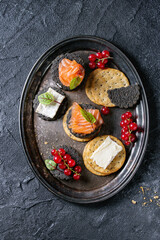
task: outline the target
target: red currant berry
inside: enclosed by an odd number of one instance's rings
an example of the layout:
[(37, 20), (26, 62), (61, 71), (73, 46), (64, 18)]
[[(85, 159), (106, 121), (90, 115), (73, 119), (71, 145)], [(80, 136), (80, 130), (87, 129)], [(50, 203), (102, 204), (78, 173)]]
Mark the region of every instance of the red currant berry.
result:
[(125, 132), (124, 128), (122, 128), (121, 133), (121, 134), (125, 134)]
[(71, 159), (67, 161), (69, 162), (68, 163), (69, 167), (71, 167), (71, 168), (75, 166), (76, 163), (75, 160)]
[(60, 163), (62, 159), (61, 158), (58, 154), (54, 156), (54, 162), (58, 164)]
[(61, 156), (64, 156), (65, 154), (65, 150), (62, 148), (61, 147), (58, 151)]
[(79, 180), (80, 179), (80, 175), (78, 175), (75, 173), (74, 172), (73, 179), (75, 180)]
[(111, 56), (110, 55), (109, 51), (105, 50), (102, 51), (102, 56), (105, 57)]
[(131, 129), (129, 130), (136, 131), (138, 126), (137, 125), (135, 122), (131, 122), (133, 123), (130, 123), (129, 127)]
[(130, 141), (132, 142), (136, 142), (137, 139), (135, 135), (133, 134), (131, 134)]
[(66, 165), (62, 162), (60, 163), (58, 164), (60, 165), (58, 165), (60, 169), (64, 169), (62, 170), (66, 169)]
[(129, 141), (125, 141), (125, 145), (128, 146), (130, 145), (130, 142)]
[(132, 117), (132, 113), (128, 111), (128, 112), (125, 113), (125, 114), (127, 118), (131, 118)]
[(100, 61), (100, 62), (97, 63), (97, 67), (101, 69), (104, 69), (105, 68), (105, 64)]
[(107, 107), (103, 106), (101, 110), (101, 113), (104, 115), (108, 115), (110, 113), (110, 109)]
[(51, 153), (54, 157), (57, 153), (57, 150), (55, 149), (54, 148), (51, 152)]
[(64, 174), (68, 176), (72, 174), (70, 173), (72, 173), (70, 169), (65, 169), (64, 172)]
[(125, 119), (124, 122), (125, 125), (129, 125), (130, 121), (127, 119)]
[(104, 59), (103, 62), (105, 64), (109, 63), (108, 62), (108, 59)]
[(122, 140), (127, 141), (129, 138), (127, 135), (123, 134), (122, 133), (121, 138)]
[(96, 67), (96, 63), (94, 62), (89, 62), (89, 66), (91, 69), (95, 69)]
[(126, 119), (126, 114), (125, 113), (121, 115), (121, 119), (124, 120)]
[(131, 133), (129, 131), (125, 131), (124, 135), (125, 134), (127, 137), (128, 135), (128, 139), (130, 137)]
[(123, 129), (125, 125), (126, 127), (127, 125), (128, 124), (124, 121), (126, 120), (122, 121), (121, 120), (120, 125)]
[(134, 119), (130, 118), (128, 119), (129, 123), (132, 123), (134, 121), (132, 120)]
[(128, 131), (128, 126), (123, 126), (124, 131)]
[(64, 160), (67, 161), (71, 159), (71, 156), (69, 154), (65, 154), (63, 157)]
[(80, 173), (82, 171), (81, 166), (75, 166), (74, 170), (78, 173)]
[(97, 58), (95, 54), (90, 54), (89, 57), (88, 57), (90, 62), (95, 62), (96, 58)]
[(102, 53), (101, 52), (97, 52), (96, 55), (97, 58), (100, 59), (102, 58)]

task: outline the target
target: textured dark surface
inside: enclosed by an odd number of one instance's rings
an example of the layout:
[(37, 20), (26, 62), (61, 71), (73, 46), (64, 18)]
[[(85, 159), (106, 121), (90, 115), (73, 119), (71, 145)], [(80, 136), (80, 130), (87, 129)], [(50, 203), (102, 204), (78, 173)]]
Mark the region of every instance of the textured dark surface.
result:
[[(0, 77), (1, 89), (0, 112), (0, 199), (0, 240), (22, 239), (30, 240), (52, 239), (57, 240), (61, 239), (68, 240), (122, 239), (126, 240), (137, 239), (159, 239), (160, 231), (159, 227), (160, 219), (160, 200), (153, 198), (160, 195), (159, 181), (160, 161), (159, 139), (160, 128), (158, 124), (160, 116), (160, 89), (159, 85), (160, 65), (160, 35), (159, 30), (160, 20), (159, 16), (160, 12), (159, 1), (128, 1), (123, 0), (101, 1), (48, 1), (22, 1), (14, 0), (9, 2), (1, 0), (0, 5)], [(147, 150), (142, 165), (131, 182), (118, 194), (105, 202), (91, 205), (79, 205), (66, 202), (54, 196), (38, 182), (28, 165), (23, 152), (20, 140), (18, 126), (18, 109), (21, 92), (26, 78), (33, 64), (49, 47), (65, 38), (82, 34), (87, 34), (100, 36), (110, 41), (121, 49), (130, 59), (137, 69), (141, 77), (147, 94), (150, 110), (150, 137)], [(144, 196), (142, 191), (140, 187), (144, 187)], [(138, 201), (133, 205), (132, 200)]]

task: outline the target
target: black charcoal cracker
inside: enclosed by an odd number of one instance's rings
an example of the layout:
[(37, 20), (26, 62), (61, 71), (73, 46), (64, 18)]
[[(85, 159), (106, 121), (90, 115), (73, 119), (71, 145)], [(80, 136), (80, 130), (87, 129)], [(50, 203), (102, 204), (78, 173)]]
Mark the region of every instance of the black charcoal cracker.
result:
[[(67, 115), (67, 125), (68, 129), (75, 137), (82, 138), (82, 139), (85, 138), (89, 138), (95, 135), (99, 130), (99, 129), (101, 126), (93, 131), (92, 133), (88, 134), (80, 134), (73, 132), (71, 128), (69, 128), (69, 121), (70, 123), (72, 109), (70, 109)], [(78, 104), (84, 109), (96, 109), (95, 107), (90, 104)]]
[(110, 90), (107, 91), (108, 95), (108, 96), (113, 104), (115, 104), (115, 106), (122, 108), (128, 108), (132, 107), (138, 102), (140, 95), (140, 89), (139, 85), (131, 85), (127, 87), (118, 88)]
[[(64, 96), (65, 96), (65, 98), (61, 104), (55, 116), (53, 117), (55, 118), (51, 118), (44, 116), (43, 115), (38, 113), (38, 116), (44, 120), (49, 121), (57, 120), (59, 118), (64, 115), (67, 109), (68, 105), (68, 101), (66, 95), (62, 90), (55, 87), (50, 87), (54, 90)], [(38, 96), (48, 91), (49, 87), (45, 88), (47, 87), (44, 88), (38, 92), (38, 95), (37, 93), (33, 101), (33, 107), (36, 112), (36, 110), (39, 104)]]
[(62, 89), (67, 91), (71, 91), (69, 87), (63, 85), (59, 79), (59, 70), (58, 72), (59, 63), (65, 58), (69, 59), (70, 60), (75, 60), (75, 61), (83, 66), (84, 66), (84, 62), (82, 58), (81, 57), (80, 58), (78, 54), (74, 53), (66, 53), (61, 55), (60, 55), (53, 60), (51, 68), (52, 76), (54, 82), (56, 82), (57, 86), (61, 87)]
[[(72, 155), (71, 156), (71, 158), (75, 160), (76, 164), (76, 165), (80, 165), (81, 166), (83, 162), (81, 155), (73, 148), (69, 146), (63, 145), (61, 146), (56, 147), (57, 151), (59, 148), (63, 148), (65, 150), (66, 154)], [(50, 171), (54, 177), (60, 180), (71, 180), (74, 178), (72, 177), (73, 173), (71, 176), (67, 176), (64, 174), (64, 170), (60, 169), (57, 164), (57, 169), (56, 169), (52, 171)], [(50, 154), (48, 159), (49, 159), (53, 160), (53, 156), (51, 155)]]

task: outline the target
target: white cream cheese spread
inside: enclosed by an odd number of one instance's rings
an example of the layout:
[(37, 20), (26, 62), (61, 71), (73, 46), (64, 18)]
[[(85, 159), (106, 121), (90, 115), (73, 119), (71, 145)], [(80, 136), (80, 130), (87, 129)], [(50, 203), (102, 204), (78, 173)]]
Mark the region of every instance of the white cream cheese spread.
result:
[(107, 168), (107, 167), (112, 161), (121, 150), (122, 152), (122, 146), (119, 145), (108, 136), (105, 140), (93, 153), (91, 157), (92, 160), (96, 162), (97, 165), (105, 169)]

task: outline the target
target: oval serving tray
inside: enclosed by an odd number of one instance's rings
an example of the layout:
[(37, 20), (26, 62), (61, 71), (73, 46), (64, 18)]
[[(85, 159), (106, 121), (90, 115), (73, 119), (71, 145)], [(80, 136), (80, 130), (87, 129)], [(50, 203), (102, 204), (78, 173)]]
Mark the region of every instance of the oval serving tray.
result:
[[(66, 200), (79, 203), (87, 203), (98, 202), (109, 198), (118, 192), (131, 180), (138, 168), (143, 158), (147, 143), (149, 128), (149, 113), (146, 95), (140, 78), (135, 68), (125, 55), (116, 47), (112, 44), (105, 40), (97, 37), (89, 36), (82, 36), (80, 37), (76, 37), (65, 40), (50, 48), (47, 52), (43, 54), (33, 67), (27, 78), (21, 97), (19, 118), (21, 139), (29, 164), (36, 176), (47, 189)], [(131, 84), (139, 83), (141, 90), (141, 97), (138, 105), (134, 108), (130, 109), (135, 117), (137, 117), (137, 123), (144, 129), (144, 133), (138, 133), (138, 140), (132, 148), (127, 149), (127, 157), (124, 166), (116, 173), (108, 176), (102, 177), (97, 176), (91, 173), (83, 166), (82, 177), (78, 182), (76, 181), (69, 182), (65, 181), (60, 181), (53, 177), (51, 173), (45, 167), (44, 161), (48, 156), (53, 145), (63, 145), (64, 143), (75, 148), (82, 154), (84, 147), (86, 143), (77, 142), (69, 138), (65, 133), (62, 126), (62, 118), (56, 121), (50, 122), (42, 120), (35, 114), (32, 106), (32, 102), (38, 89), (47, 85), (54, 84), (51, 75), (50, 67), (53, 60), (60, 54), (68, 52), (78, 52), (79, 55), (83, 55), (87, 63), (87, 58), (89, 54), (98, 51), (96, 50), (102, 51), (103, 49), (107, 49), (112, 53), (113, 59), (113, 66), (111, 67), (117, 68), (126, 74)], [(126, 109), (112, 108), (111, 112), (108, 116), (104, 117), (105, 121), (105, 125), (99, 135), (110, 134), (119, 138), (120, 138), (121, 129), (119, 125), (121, 113), (125, 113)], [(84, 92), (84, 83), (81, 89), (71, 92), (66, 92), (69, 100), (69, 106), (74, 101), (81, 103), (83, 98), (83, 103), (91, 103)]]

